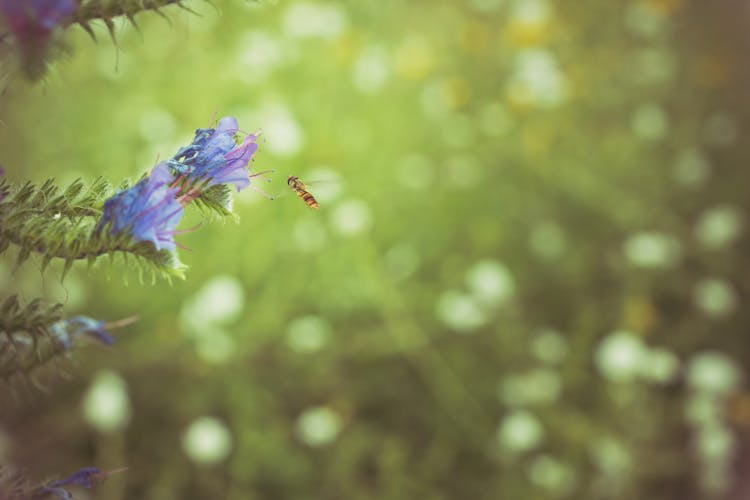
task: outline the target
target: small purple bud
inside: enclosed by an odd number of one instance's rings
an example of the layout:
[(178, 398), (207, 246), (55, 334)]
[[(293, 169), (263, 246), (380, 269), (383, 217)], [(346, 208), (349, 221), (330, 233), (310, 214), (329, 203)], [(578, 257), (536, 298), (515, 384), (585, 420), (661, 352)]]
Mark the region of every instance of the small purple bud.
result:
[(102, 471), (98, 468), (94, 467), (85, 467), (74, 473), (68, 477), (51, 483), (41, 488), (41, 492), (48, 494), (52, 494), (56, 495), (63, 500), (73, 500), (73, 495), (62, 486), (66, 486), (77, 485), (85, 488), (90, 489), (97, 483), (101, 482), (106, 479), (109, 475), (127, 470), (127, 467), (120, 468), (110, 471)]
[(97, 475), (102, 472), (99, 468), (93, 467), (85, 467), (66, 478), (49, 484), (52, 487), (58, 487), (68, 485), (79, 485), (88, 489), (92, 488), (93, 484), (92, 477)]
[(86, 335), (90, 336), (103, 343), (110, 346), (114, 344), (114, 337), (107, 331), (108, 325), (103, 321), (96, 320), (92, 318), (84, 316), (77, 316), (58, 321), (52, 325), (50, 329), (51, 333), (63, 346), (67, 350), (72, 348), (75, 340), (80, 337)]

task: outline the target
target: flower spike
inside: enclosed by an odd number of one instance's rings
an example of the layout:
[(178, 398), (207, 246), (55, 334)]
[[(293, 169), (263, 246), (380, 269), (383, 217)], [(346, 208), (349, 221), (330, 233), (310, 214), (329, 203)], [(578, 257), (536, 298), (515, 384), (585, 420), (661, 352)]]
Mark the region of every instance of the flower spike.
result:
[(190, 190), (199, 190), (222, 184), (233, 184), (238, 191), (247, 187), (251, 184), (251, 175), (247, 167), (258, 146), (257, 139), (261, 132), (250, 134), (238, 145), (234, 139), (239, 130), (238, 121), (233, 117), (224, 117), (218, 121), (216, 128), (197, 129), (194, 140), (191, 144), (180, 149), (168, 163), (179, 179)]

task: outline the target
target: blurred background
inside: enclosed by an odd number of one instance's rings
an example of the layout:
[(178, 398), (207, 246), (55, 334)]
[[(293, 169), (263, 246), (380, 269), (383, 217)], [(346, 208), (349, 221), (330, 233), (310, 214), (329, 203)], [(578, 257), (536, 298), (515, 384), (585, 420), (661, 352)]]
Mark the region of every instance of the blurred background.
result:
[[(61, 477), (83, 466), (130, 467), (80, 499), (578, 499), (738, 499), (750, 496), (750, 396), (744, 384), (750, 348), (748, 233), (748, 145), (750, 13), (746, 1), (649, 0), (631, 1), (471, 0), (395, 2), (235, 1), (187, 3), (200, 17), (176, 8), (138, 16), (141, 32), (118, 22), (116, 48), (101, 25), (97, 44), (78, 27), (65, 35), (70, 48), (40, 84), (12, 83), (0, 102), (0, 160), (11, 180), (134, 179), (191, 141), (195, 128), (208, 126), (214, 114), (236, 116), (243, 131), (264, 130), (254, 169), (276, 169), (272, 182), (261, 185), (275, 200), (248, 189), (235, 197), (237, 220), (209, 221), (177, 240), (190, 248), (179, 253), (189, 268), (186, 281), (145, 283), (120, 263), (76, 267), (61, 285), (59, 267), (41, 275), (34, 262), (13, 273), (8, 258), (0, 266), (2, 290), (62, 301), (66, 312), (113, 320), (139, 314), (140, 322), (118, 332), (114, 349), (86, 346), (54, 368), (43, 389), (23, 390), (0, 410), (0, 461), (28, 468), (36, 478)], [(288, 175), (298, 175), (320, 201), (320, 211), (309, 210), (285, 184)], [(202, 223), (194, 211), (180, 227)]]

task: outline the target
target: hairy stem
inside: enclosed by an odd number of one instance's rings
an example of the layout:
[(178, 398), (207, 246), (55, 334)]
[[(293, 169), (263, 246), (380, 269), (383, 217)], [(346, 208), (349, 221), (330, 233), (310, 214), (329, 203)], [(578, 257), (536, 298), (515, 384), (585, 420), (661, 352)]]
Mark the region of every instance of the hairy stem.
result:
[(0, 229), (0, 242), (5, 240), (21, 248), (29, 248), (38, 253), (54, 258), (79, 260), (98, 257), (103, 255), (120, 251), (123, 252), (133, 252), (132, 246), (122, 244), (102, 246), (97, 246), (84, 248), (77, 251), (73, 251), (67, 246), (55, 246), (46, 241), (42, 240), (36, 237), (37, 242), (32, 239), (25, 239), (20, 235), (10, 230), (4, 230)]
[(182, 0), (125, 0), (118, 2), (90, 0), (82, 3), (74, 16), (74, 22), (85, 24), (95, 20), (101, 20), (108, 21), (115, 17), (124, 16), (131, 18), (141, 11), (150, 10), (162, 14), (158, 11), (162, 8), (173, 4), (182, 6)]

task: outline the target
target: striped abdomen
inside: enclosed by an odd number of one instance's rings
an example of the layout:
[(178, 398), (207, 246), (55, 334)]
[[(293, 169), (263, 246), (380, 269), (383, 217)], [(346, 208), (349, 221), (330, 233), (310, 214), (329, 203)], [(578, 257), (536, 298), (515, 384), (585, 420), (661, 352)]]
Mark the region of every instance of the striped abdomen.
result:
[(297, 190), (298, 196), (306, 203), (309, 208), (318, 209), (319, 207), (318, 203), (312, 194), (304, 190)]

